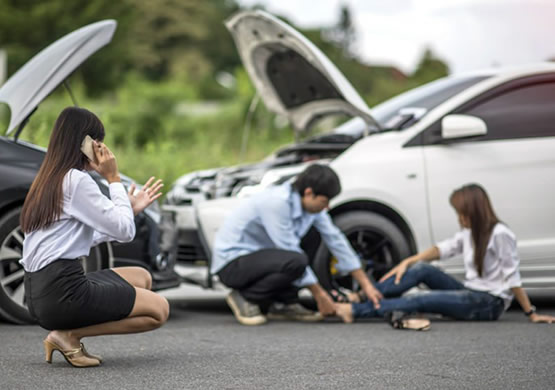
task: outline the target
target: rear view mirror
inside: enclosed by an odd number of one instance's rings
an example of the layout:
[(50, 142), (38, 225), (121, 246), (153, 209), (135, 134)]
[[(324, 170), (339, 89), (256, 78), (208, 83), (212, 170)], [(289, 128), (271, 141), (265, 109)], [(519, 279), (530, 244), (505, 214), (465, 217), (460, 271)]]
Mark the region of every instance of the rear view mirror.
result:
[(482, 119), (474, 116), (453, 114), (454, 115), (448, 115), (443, 118), (441, 123), (442, 129), (442, 139), (454, 139), (481, 136), (487, 134), (487, 125)]

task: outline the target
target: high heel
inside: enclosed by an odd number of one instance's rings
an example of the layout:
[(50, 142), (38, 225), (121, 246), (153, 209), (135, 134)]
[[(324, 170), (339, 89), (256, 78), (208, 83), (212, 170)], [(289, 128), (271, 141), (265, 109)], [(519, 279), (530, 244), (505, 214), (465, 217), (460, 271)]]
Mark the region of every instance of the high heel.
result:
[(103, 362), (103, 360), (101, 356), (95, 355), (88, 352), (85, 347), (83, 343), (80, 343), (80, 346), (84, 355), (91, 358), (96, 359), (101, 363)]
[(56, 350), (60, 352), (64, 357), (67, 362), (74, 367), (92, 367), (100, 365), (100, 361), (98, 359), (90, 357), (85, 355), (82, 345), (78, 348), (67, 350), (65, 351), (59, 346), (55, 343), (45, 339), (43, 342), (45, 350), (46, 363), (52, 363), (52, 358), (53, 352)]

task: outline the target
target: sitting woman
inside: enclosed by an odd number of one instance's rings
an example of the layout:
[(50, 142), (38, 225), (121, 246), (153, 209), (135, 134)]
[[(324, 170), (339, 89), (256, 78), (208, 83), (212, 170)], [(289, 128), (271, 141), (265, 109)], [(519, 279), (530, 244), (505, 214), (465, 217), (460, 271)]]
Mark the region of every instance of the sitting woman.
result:
[[(137, 194), (133, 184), (127, 194), (122, 184), (114, 155), (102, 142), (105, 134), (103, 125), (93, 113), (81, 108), (69, 107), (60, 114), (54, 126), (45, 158), (27, 196), (22, 210), (21, 225), (25, 234), (22, 263), (25, 273), (24, 277), (26, 300), (30, 312), (42, 327), (51, 331), (44, 341), (47, 362), (51, 363), (53, 351), (58, 350), (73, 367), (98, 366), (102, 360), (86, 351), (81, 341), (84, 337), (143, 332), (157, 328), (166, 322), (169, 314), (169, 305), (166, 299), (150, 290), (152, 282), (150, 272), (140, 267), (124, 267), (102, 270), (85, 274), (80, 259), (88, 255), (92, 246), (104, 241), (132, 241), (135, 235), (134, 215), (145, 209), (161, 195), (162, 183), (151, 178)], [(94, 169), (109, 182), (110, 199), (103, 195), (98, 186), (86, 171)], [(92, 150), (80, 151), (86, 136), (92, 137)]]
[[(381, 300), (379, 308), (371, 302), (346, 304), (340, 303), (336, 304), (336, 313), (345, 322), (351, 322), (357, 318), (386, 317), (395, 328), (425, 330), (429, 329), (429, 321), (425, 319), (410, 319), (409, 315), (413, 313), (431, 313), (440, 314), (458, 320), (497, 320), (510, 305), (514, 295), (528, 318), (533, 322), (555, 322), (555, 317), (537, 314), (526, 293), (521, 287), (516, 239), (512, 231), (496, 217), (487, 194), (483, 188), (475, 184), (469, 184), (453, 192), (450, 198), (450, 203), (457, 212), (460, 225), (463, 229), (452, 238), (441, 242), (427, 250), (405, 259), (381, 278), (376, 286), (386, 299)], [(466, 280), (462, 283), (433, 266), (423, 262), (452, 257), (459, 254), (463, 254)], [(401, 296), (404, 292), (421, 284), (426, 285), (431, 291), (425, 293)]]

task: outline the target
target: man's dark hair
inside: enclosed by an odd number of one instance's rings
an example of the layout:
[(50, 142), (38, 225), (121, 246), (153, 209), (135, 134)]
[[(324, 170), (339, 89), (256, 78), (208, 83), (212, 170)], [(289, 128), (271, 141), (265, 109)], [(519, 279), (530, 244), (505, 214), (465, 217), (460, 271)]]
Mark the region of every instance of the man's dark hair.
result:
[(341, 190), (341, 186), (339, 178), (335, 172), (328, 166), (316, 164), (312, 164), (301, 173), (297, 177), (292, 186), (303, 197), (306, 188), (311, 188), (315, 195), (323, 195), (330, 199), (339, 194)]

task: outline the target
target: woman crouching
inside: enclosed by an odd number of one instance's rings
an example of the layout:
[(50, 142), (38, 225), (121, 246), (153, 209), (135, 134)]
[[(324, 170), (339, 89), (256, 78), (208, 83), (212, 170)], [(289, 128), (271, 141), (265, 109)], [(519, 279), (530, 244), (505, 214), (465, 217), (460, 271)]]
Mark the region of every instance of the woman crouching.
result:
[[(169, 305), (166, 299), (150, 290), (152, 281), (150, 273), (141, 267), (126, 267), (107, 269), (85, 274), (79, 258), (89, 255), (90, 248), (104, 241), (130, 242), (135, 236), (134, 216), (146, 208), (161, 195), (162, 182), (153, 178), (136, 194), (134, 184), (127, 193), (122, 184), (114, 155), (102, 142), (105, 134), (103, 125), (93, 113), (81, 108), (70, 107), (63, 110), (55, 123), (45, 158), (27, 196), (22, 210), (21, 223), (25, 236), (21, 263), (26, 271), (24, 280), (26, 300), (30, 313), (42, 327), (51, 331), (44, 341), (47, 362), (51, 364), (53, 351), (58, 350), (73, 367), (99, 366), (103, 359), (87, 352), (80, 340), (86, 337), (105, 335), (143, 332), (157, 328), (166, 322), (169, 314)], [(95, 170), (108, 181), (111, 200), (104, 195), (86, 170)], [(81, 151), (81, 146), (87, 135), (93, 139), (91, 161)]]

